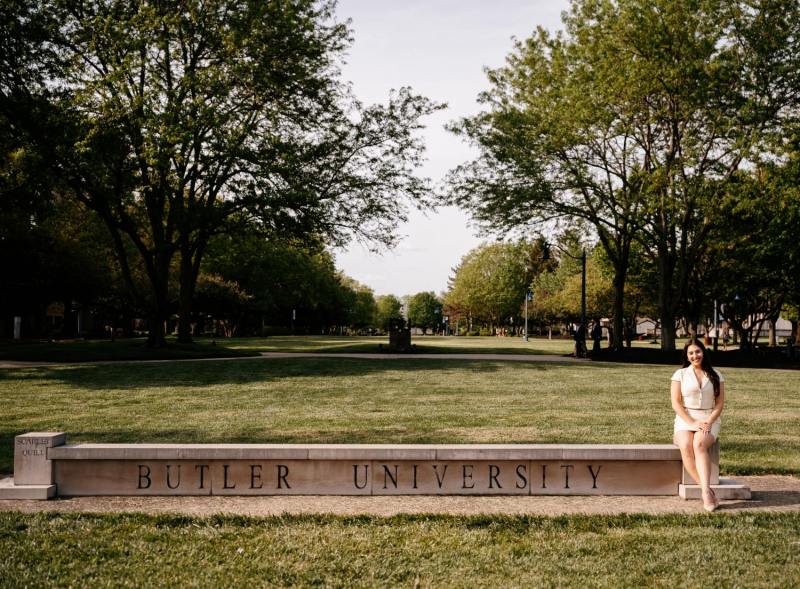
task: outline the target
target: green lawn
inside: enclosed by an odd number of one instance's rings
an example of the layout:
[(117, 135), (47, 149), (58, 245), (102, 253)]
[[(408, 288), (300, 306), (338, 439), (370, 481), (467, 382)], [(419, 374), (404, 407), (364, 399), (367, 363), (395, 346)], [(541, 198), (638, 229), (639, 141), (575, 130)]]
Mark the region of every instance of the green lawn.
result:
[[(702, 587), (800, 587), (800, 513), (529, 517), (483, 516), (459, 517), (423, 515), (387, 517), (284, 516), (266, 518), (0, 513), (0, 583), (1, 587), (234, 586), (348, 587), (675, 587), (690, 584)], [(68, 431), (72, 441), (119, 442), (464, 442), (669, 443), (673, 416), (669, 405), (668, 384), (674, 365), (568, 364), (409, 359), (374, 361), (340, 358), (252, 359), (184, 363), (75, 365), (0, 370), (0, 472), (12, 471), (13, 435), (28, 431)], [(800, 371), (725, 368), (729, 400), (722, 437), (722, 471), (735, 474), (770, 472), (800, 475)]]
[[(366, 360), (319, 358), (255, 359), (167, 364), (76, 365), (0, 370), (0, 472), (12, 472), (13, 435), (29, 431), (67, 431), (72, 441), (131, 442), (462, 443), (670, 443), (673, 416), (669, 401), (669, 379), (675, 366), (658, 365), (521, 363), (517, 362), (437, 360)], [(728, 389), (728, 405), (723, 420), (721, 468), (728, 474), (779, 473), (800, 475), (800, 371), (729, 368), (724, 370)]]
[(255, 587), (666, 587), (800, 587), (800, 513), (720, 515), (520, 517), (397, 516), (389, 518), (367, 517), (289, 516), (267, 518), (116, 515), (21, 514), (0, 512), (0, 577), (3, 587), (140, 587), (144, 586)]

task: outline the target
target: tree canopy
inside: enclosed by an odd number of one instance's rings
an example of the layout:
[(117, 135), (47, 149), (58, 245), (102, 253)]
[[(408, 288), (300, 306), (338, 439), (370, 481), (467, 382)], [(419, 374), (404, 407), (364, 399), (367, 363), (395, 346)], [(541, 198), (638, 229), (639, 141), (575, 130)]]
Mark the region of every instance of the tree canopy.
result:
[(375, 320), (376, 326), (385, 331), (389, 331), (390, 323), (393, 319), (403, 319), (402, 310), (402, 303), (400, 299), (394, 295), (390, 295), (377, 296), (376, 303), (376, 316)]
[(454, 317), (488, 324), (492, 327), (507, 324), (511, 317), (520, 317), (526, 294), (531, 284), (532, 277), (538, 273), (544, 265), (542, 243), (529, 243), (521, 240), (516, 242), (484, 244), (466, 254), (454, 269), (444, 299), (447, 313)]
[(409, 326), (423, 329), (423, 334), (429, 329), (436, 330), (442, 323), (443, 309), (441, 300), (432, 291), (424, 291), (409, 297), (407, 311)]
[(797, 109), (800, 68), (800, 8), (793, 0), (721, 2), (712, 0), (576, 0), (564, 15), (565, 32), (553, 35), (541, 29), (516, 45), (505, 66), (488, 72), (490, 88), (480, 96), (486, 110), (451, 127), (478, 147), (481, 156), (451, 173), (449, 200), (470, 210), (477, 220), (500, 231), (550, 228), (554, 220), (583, 219), (589, 224), (614, 270), (614, 323), (617, 334), (624, 314), (624, 296), (632, 244), (637, 241), (658, 268), (660, 318), (664, 335), (662, 347), (673, 349), (675, 316), (688, 295), (689, 279), (707, 244), (711, 215), (733, 174), (770, 151)]
[[(8, 113), (25, 96), (30, 104), (42, 104), (45, 117), (21, 119), (32, 145), (50, 165), (63, 193), (74, 195), (99, 215), (111, 233), (119, 263), (132, 295), (150, 311), (152, 344), (161, 343), (169, 304), (173, 258), (178, 260), (181, 336), (188, 339), (191, 303), (204, 254), (213, 235), (232, 230), (256, 230), (265, 235), (316, 235), (338, 245), (354, 237), (376, 245), (393, 243), (393, 228), (404, 219), (408, 201), (423, 204), (430, 189), (413, 172), (420, 162), (423, 147), (416, 135), (422, 117), (440, 107), (404, 88), (390, 95), (387, 105), (362, 106), (340, 79), (338, 63), (352, 36), (346, 25), (334, 19), (334, 2), (311, 0), (268, 1), (230, 0), (171, 2), (19, 0), (6, 3), (12, 14), (2, 21), (4, 45), (3, 108)], [(143, 292), (132, 276), (141, 267), (150, 287)]]

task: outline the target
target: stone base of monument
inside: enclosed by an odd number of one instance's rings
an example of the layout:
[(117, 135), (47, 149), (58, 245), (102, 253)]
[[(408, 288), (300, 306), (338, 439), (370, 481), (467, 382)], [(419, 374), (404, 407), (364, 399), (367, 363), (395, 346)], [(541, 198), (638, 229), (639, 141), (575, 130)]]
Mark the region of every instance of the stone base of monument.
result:
[[(749, 487), (739, 483), (735, 480), (730, 478), (719, 478), (719, 484), (712, 484), (711, 487), (719, 500), (751, 499), (751, 491)], [(700, 485), (694, 484), (679, 484), (679, 496), (683, 499), (687, 500), (692, 499), (700, 500), (702, 498)]]
[[(15, 437), (15, 480), (0, 485), (0, 499), (49, 498), (54, 496), (151, 495), (601, 495), (674, 495), (691, 484), (683, 470), (679, 449), (672, 445), (574, 445), (522, 444), (444, 445), (338, 444), (66, 444), (65, 433), (31, 433)], [(719, 483), (715, 473), (711, 483)]]
[(23, 499), (44, 500), (56, 497), (56, 484), (46, 485), (15, 485), (13, 477), (0, 478), (0, 499)]

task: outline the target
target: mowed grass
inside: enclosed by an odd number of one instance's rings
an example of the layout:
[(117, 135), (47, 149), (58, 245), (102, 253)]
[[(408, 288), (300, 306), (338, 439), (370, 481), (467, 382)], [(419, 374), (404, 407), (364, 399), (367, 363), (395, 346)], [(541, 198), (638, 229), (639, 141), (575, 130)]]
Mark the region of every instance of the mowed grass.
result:
[[(0, 472), (12, 472), (13, 435), (31, 431), (66, 431), (73, 442), (398, 443), (671, 443), (673, 415), (669, 399), (669, 379), (676, 366), (657, 365), (528, 363), (495, 361), (421, 360), (365, 360), (342, 358), (289, 358), (141, 364), (82, 365), (0, 370)], [(724, 370), (729, 398), (723, 418), (721, 468), (727, 474), (800, 473), (800, 371), (730, 368)]]
[(0, 513), (0, 578), (4, 587), (130, 587), (155, 586), (244, 587), (646, 587), (800, 587), (800, 513), (719, 515), (520, 517), (399, 516), (388, 518), (367, 517), (289, 516), (265, 518), (224, 517), (196, 518), (173, 516), (32, 514)]

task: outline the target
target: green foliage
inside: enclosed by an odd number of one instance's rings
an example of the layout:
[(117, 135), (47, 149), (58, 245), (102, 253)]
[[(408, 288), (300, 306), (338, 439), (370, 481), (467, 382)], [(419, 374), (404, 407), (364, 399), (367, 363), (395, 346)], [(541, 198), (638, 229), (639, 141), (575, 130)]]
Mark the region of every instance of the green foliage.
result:
[[(275, 238), (270, 240), (251, 232), (218, 235), (211, 241), (202, 267), (204, 272), (221, 275), (225, 280), (235, 283), (251, 297), (246, 304), (246, 315), (242, 320), (244, 333), (259, 334), (263, 326), (290, 329), (293, 310), (295, 317), (295, 329), (301, 332), (322, 330), (335, 325), (349, 325), (348, 308), (345, 302), (348, 290), (336, 270), (333, 258), (318, 240), (307, 239), (303, 242)], [(197, 311), (205, 311), (201, 305)]]
[(444, 299), (446, 313), (452, 318), (457, 318), (495, 326), (507, 323), (511, 317), (519, 318), (532, 277), (540, 272), (547, 265), (543, 258), (542, 242), (529, 243), (522, 240), (516, 242), (506, 243), (484, 244), (466, 254), (455, 269), (449, 280), (449, 287)]
[(201, 273), (198, 278), (196, 293), (196, 307), (199, 312), (210, 314), (222, 326), (222, 335), (230, 337), (235, 334), (253, 296), (242, 290), (236, 282), (226, 280), (218, 275)]
[[(440, 108), (406, 88), (392, 94), (387, 104), (363, 107), (339, 79), (338, 61), (351, 38), (347, 26), (334, 20), (334, 2), (310, 0), (251, 2), (233, 0), (148, 3), (54, 0), (34, 4), (23, 0), (7, 3), (11, 14), (3, 20), (3, 37), (14, 54), (7, 60), (27, 66), (38, 60), (36, 75), (23, 77), (4, 71), (2, 88), (44, 104), (47, 116), (24, 121), (36, 147), (55, 174), (63, 192), (73, 194), (98, 214), (112, 232), (118, 261), (131, 293), (150, 311), (153, 343), (158, 345), (171, 296), (172, 274), (179, 272), (181, 332), (184, 336), (201, 262), (213, 234), (240, 228), (240, 219), (253, 220), (261, 232), (300, 235), (311, 232), (339, 245), (355, 235), (374, 244), (392, 243), (394, 226), (404, 219), (408, 199), (422, 204), (430, 188), (412, 172), (421, 162), (422, 144), (415, 136), (422, 117)], [(133, 278), (132, 266), (142, 264), (150, 297)], [(47, 24), (29, 40), (17, 38), (41, 20)]]
[(388, 330), (391, 319), (403, 319), (402, 310), (402, 303), (399, 298), (393, 295), (381, 295), (376, 300), (376, 316), (375, 320), (376, 326), (383, 330)]
[(425, 332), (430, 328), (435, 331), (442, 325), (443, 309), (442, 301), (432, 292), (428, 291), (415, 294), (408, 299), (408, 306), (407, 313), (410, 326), (420, 328)]
[[(580, 317), (581, 307), (581, 263), (563, 254), (557, 268), (552, 272), (540, 274), (533, 282), (534, 297), (531, 313), (550, 323), (561, 321), (577, 323)], [(596, 253), (586, 257), (586, 305), (587, 321), (593, 317), (607, 317), (611, 314), (613, 293), (612, 295), (611, 277), (606, 274), (605, 269), (598, 261)]]
[(782, 165), (768, 164), (754, 172), (737, 174), (714, 218), (714, 225), (709, 236), (710, 245), (705, 262), (708, 295), (724, 303), (723, 317), (738, 331), (745, 348), (753, 343), (753, 331), (761, 326), (761, 322), (749, 318), (760, 317), (776, 319), (785, 305), (798, 304), (797, 281), (800, 274), (800, 249), (797, 245), (796, 229), (800, 224), (800, 193), (797, 183), (800, 178), (800, 160), (797, 151), (790, 151), (788, 160)]
[(796, 89), (800, 84), (800, 6), (792, 0), (762, 3), (679, 0), (626, 0), (603, 2), (578, 0), (564, 16), (565, 32), (551, 35), (541, 29), (516, 46), (504, 67), (488, 72), (490, 87), (480, 98), (488, 110), (452, 125), (453, 130), (475, 143), (481, 157), (452, 171), (449, 200), (469, 209), (477, 220), (499, 232), (546, 226), (555, 218), (584, 219), (592, 228), (614, 270), (614, 325), (620, 325), (631, 246), (636, 239), (658, 269), (660, 319), (665, 330), (664, 347), (672, 348), (676, 313), (688, 298), (691, 279), (708, 244), (709, 220), (732, 174), (748, 160), (769, 152), (799, 104)]
[[(110, 259), (111, 249), (106, 229), (92, 217), (86, 219), (87, 210), (73, 201), (59, 197), (38, 202), (36, 207), (22, 207), (7, 201), (0, 205), (0, 263), (6, 276), (0, 283), (0, 305), (4, 315), (29, 316), (36, 319), (44, 318), (46, 307), (51, 303), (59, 303), (64, 306), (65, 318), (52, 325), (43, 323), (24, 326), (24, 337), (75, 336), (77, 327), (74, 317), (74, 306), (93, 305), (98, 312), (108, 318), (121, 313), (126, 306), (130, 309), (130, 299), (125, 296)], [(97, 315), (97, 322), (102, 326), (103, 316)]]
[(345, 324), (357, 332), (373, 326), (375, 321), (377, 308), (373, 291), (368, 287), (340, 273), (339, 278), (343, 288), (342, 302), (345, 313)]

